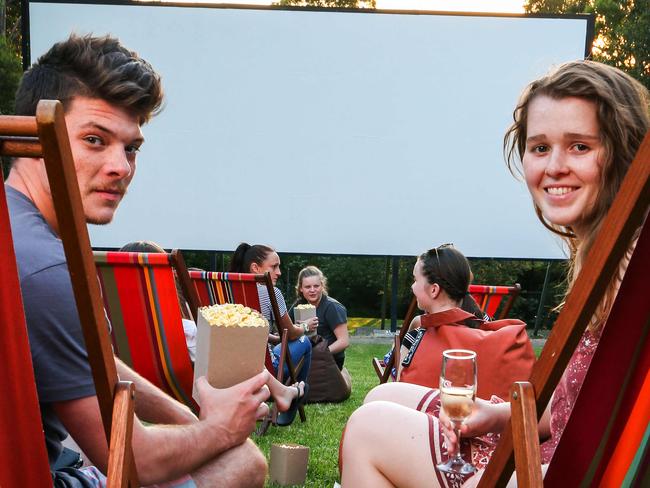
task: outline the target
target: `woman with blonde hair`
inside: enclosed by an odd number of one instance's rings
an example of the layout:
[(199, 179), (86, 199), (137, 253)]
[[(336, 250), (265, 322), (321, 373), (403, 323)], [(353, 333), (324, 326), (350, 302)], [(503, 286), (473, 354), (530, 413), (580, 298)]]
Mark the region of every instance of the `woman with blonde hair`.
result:
[[(349, 336), (347, 326), (347, 310), (342, 304), (328, 295), (327, 284), (327, 279), (319, 268), (315, 266), (308, 266), (299, 271), (296, 287), (297, 304), (310, 304), (316, 307), (317, 323), (317, 334), (327, 342), (329, 350), (332, 354), (340, 371), (344, 367), (345, 350), (349, 345)], [(294, 306), (289, 312), (292, 319), (294, 318)]]
[[(591, 61), (577, 61), (564, 64), (529, 85), (524, 91), (514, 112), (514, 123), (505, 135), (504, 146), (511, 171), (523, 174), (537, 214), (544, 225), (566, 241), (570, 254), (569, 285), (573, 285), (596, 235), (650, 124), (648, 90), (630, 76), (615, 68)], [(394, 402), (369, 401), (350, 417), (342, 447), (342, 486), (391, 486), (412, 487), (459, 486), (466, 482), (475, 483), (479, 476), (444, 475), (434, 467), (459, 449), (459, 443), (448, 418), (441, 411), (439, 420), (424, 407), (419, 411), (412, 407), (414, 402), (434, 391), (394, 382)], [(548, 463), (563, 432), (597, 345), (636, 240), (632, 239), (626, 258), (621, 261), (618, 274), (612, 279), (605, 296), (570, 361), (539, 424), (540, 439), (550, 438), (542, 447), (542, 463)], [(492, 453), (492, 449), (481, 449), (474, 439), (481, 435), (498, 435), (510, 419), (510, 403), (477, 399), (472, 414), (461, 426), (461, 436), (472, 440), (463, 441), (464, 456), (480, 468), (485, 466)], [(380, 454), (388, 445), (393, 446), (391, 458)]]

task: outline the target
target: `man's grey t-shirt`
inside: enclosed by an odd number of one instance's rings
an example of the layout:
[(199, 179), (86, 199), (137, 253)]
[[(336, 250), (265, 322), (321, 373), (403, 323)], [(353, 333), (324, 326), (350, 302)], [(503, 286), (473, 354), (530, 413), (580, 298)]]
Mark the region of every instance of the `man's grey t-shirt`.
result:
[(68, 435), (52, 408), (51, 404), (95, 395), (95, 391), (62, 243), (29, 198), (5, 184), (14, 245), (18, 267), (33, 364), (48, 454), (51, 466), (61, 453), (61, 441)]

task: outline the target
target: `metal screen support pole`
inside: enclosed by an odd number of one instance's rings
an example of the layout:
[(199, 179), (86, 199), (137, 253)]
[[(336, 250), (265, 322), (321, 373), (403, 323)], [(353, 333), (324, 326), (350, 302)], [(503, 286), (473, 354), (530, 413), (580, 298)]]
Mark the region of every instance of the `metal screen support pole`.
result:
[(550, 277), (550, 273), (551, 261), (547, 265), (543, 287), (538, 308), (535, 320), (533, 335), (536, 337), (540, 326), (543, 322), (544, 316), (544, 306), (545, 306), (548, 293), (548, 285)]
[(395, 332), (397, 328), (397, 312), (398, 290), (399, 262), (399, 257), (393, 255), (392, 260), (392, 273), (391, 296), (391, 332)]
[(384, 330), (385, 328), (386, 312), (387, 306), (389, 278), (388, 278), (390, 270), (390, 260), (388, 256), (386, 256), (385, 261), (385, 265), (384, 284), (381, 305), (381, 329)]

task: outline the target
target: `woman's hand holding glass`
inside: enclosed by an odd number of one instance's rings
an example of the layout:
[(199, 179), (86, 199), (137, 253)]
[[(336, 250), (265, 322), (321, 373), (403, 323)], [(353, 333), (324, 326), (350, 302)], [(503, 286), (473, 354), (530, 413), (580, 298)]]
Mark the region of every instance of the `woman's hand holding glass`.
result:
[[(470, 416), (466, 418), (459, 430), (462, 437), (470, 438), (484, 435), (493, 432), (500, 433), (503, 429), (510, 417), (510, 403), (500, 403), (494, 404), (480, 398), (476, 398)], [(439, 417), (439, 421), (446, 439), (447, 448), (450, 455), (455, 454), (459, 448), (459, 440), (455, 432), (453, 423), (442, 408)]]
[[(472, 413), (477, 384), (476, 353), (472, 351), (459, 349), (451, 349), (443, 352), (443, 357), (440, 381), (440, 394), (442, 410), (454, 428), (454, 433), (458, 443), (461, 435), (460, 429), (465, 421)], [(460, 449), (456, 449), (455, 455), (451, 455), (447, 461), (436, 466), (439, 471), (448, 473), (471, 474), (477, 470), (474, 466), (462, 459)]]

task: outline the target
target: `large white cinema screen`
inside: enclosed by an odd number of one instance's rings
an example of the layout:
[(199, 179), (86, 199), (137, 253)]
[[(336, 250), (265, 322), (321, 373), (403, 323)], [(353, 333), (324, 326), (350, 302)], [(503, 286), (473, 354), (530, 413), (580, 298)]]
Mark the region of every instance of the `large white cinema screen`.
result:
[(319, 11), (128, 4), (97, 4), (29, 2), (29, 35), (32, 61), (71, 32), (115, 35), (153, 64), (162, 75), (167, 96), (165, 110), (143, 129), (147, 141), (140, 153), (137, 174), (113, 224), (90, 229), (93, 246), (114, 247), (134, 240), (151, 239), (169, 248), (231, 250), (241, 241), (274, 245), (279, 251), (379, 255), (412, 255), (443, 242), (452, 242), (469, 257), (562, 258), (561, 246), (536, 219), (525, 186), (510, 175), (503, 161), (502, 138), (522, 87), (554, 64), (583, 57), (589, 34), (589, 18)]

